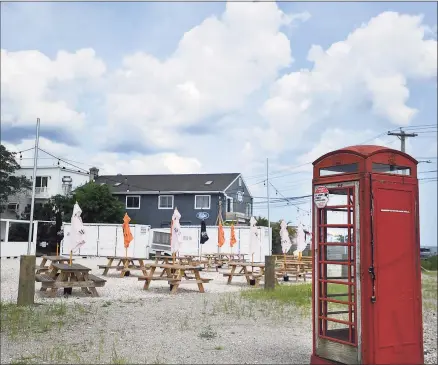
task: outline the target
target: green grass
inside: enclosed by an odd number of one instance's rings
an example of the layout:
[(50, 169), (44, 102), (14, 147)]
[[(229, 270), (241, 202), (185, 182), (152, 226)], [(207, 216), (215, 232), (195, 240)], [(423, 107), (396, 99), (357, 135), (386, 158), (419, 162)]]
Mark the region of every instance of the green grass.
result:
[(219, 345), (220, 346), (217, 346), (213, 349), (218, 350), (224, 350), (224, 347)]
[[(283, 304), (292, 304), (298, 308), (307, 309), (311, 307), (312, 299), (312, 287), (311, 283), (305, 283), (303, 284), (279, 285), (273, 290), (269, 291), (262, 289), (250, 289), (241, 292), (241, 296), (246, 299), (253, 300), (265, 300), (274, 301)], [(340, 294), (347, 293), (347, 286), (340, 284), (328, 284), (328, 293), (333, 294)], [(348, 295), (335, 297), (338, 300), (348, 301)]]
[(14, 303), (1, 302), (0, 305), (1, 320), (0, 325), (0, 332), (7, 334), (8, 338), (25, 337), (46, 333), (53, 330), (60, 329), (69, 323), (75, 322), (76, 318), (90, 312), (84, 305), (76, 304), (68, 306), (64, 303), (49, 304), (34, 306), (18, 306)]
[[(437, 271), (438, 269), (438, 256), (434, 256), (423, 260), (421, 260), (421, 264), (422, 268), (423, 268), (430, 271)], [(436, 276), (436, 273), (435, 274)]]

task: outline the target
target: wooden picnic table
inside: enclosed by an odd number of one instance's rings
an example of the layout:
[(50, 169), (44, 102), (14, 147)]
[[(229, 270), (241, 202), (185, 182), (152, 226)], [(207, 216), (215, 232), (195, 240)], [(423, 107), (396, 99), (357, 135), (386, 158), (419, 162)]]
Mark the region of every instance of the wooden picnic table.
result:
[[(245, 276), (248, 284), (250, 285), (252, 280), (254, 281), (254, 285), (258, 287), (260, 280), (264, 277), (265, 263), (237, 262), (229, 262), (227, 266), (231, 267), (231, 272), (222, 274), (224, 277), (228, 277), (227, 284), (231, 284), (232, 280), (234, 276)], [(239, 266), (241, 270), (236, 274), (236, 270)], [(252, 270), (248, 270), (249, 267)], [(254, 270), (255, 268), (260, 270)]]
[[(149, 274), (138, 278), (139, 281), (145, 281), (143, 289), (148, 290), (151, 282), (158, 280), (168, 281), (172, 293), (176, 293), (180, 284), (192, 283), (196, 283), (200, 292), (204, 294), (204, 289), (203, 284), (211, 281), (213, 279), (201, 278), (200, 275), (200, 267), (191, 265), (171, 264), (150, 264), (151, 268)], [(155, 271), (157, 267), (163, 269), (163, 273), (159, 275)], [(162, 276), (164, 272), (167, 276)], [(191, 273), (193, 275), (187, 275), (187, 273)]]
[[(51, 267), (52, 263), (64, 263), (68, 264), (70, 259), (69, 257), (61, 256), (54, 256), (42, 255), (42, 260), (40, 264), (36, 269), (36, 274), (40, 274), (40, 273), (48, 271)], [(46, 266), (47, 261), (50, 261), (50, 265)], [(74, 261), (74, 259), (71, 260)]]
[[(147, 270), (149, 267), (149, 265), (144, 263), (147, 258), (134, 257), (116, 256), (107, 256), (108, 261), (107, 265), (98, 265), (98, 269), (105, 269), (102, 275), (106, 276), (111, 268), (121, 272), (121, 277), (125, 277), (126, 273), (132, 270), (142, 270), (143, 275), (147, 275)], [(113, 260), (118, 260), (118, 265), (113, 265)], [(138, 261), (138, 264), (134, 263)]]
[(79, 287), (83, 291), (95, 297), (99, 297), (96, 287), (103, 287), (107, 281), (94, 275), (90, 274), (91, 269), (79, 264), (72, 264), (72, 265), (60, 263), (52, 263), (48, 274), (36, 274), (35, 279), (37, 282), (41, 282), (42, 286), (40, 290), (44, 292), (48, 289), (50, 289), (49, 296), (54, 297), (60, 288), (68, 288)]

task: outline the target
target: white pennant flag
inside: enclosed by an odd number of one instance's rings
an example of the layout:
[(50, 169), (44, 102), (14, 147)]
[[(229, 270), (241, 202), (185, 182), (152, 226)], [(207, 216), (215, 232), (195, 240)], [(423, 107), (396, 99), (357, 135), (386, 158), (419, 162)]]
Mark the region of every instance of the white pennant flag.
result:
[(82, 211), (77, 202), (76, 202), (73, 209), (73, 213), (71, 219), (71, 224), (70, 237), (72, 246), (74, 245), (73, 251), (79, 248), (85, 244), (85, 232), (81, 216)]

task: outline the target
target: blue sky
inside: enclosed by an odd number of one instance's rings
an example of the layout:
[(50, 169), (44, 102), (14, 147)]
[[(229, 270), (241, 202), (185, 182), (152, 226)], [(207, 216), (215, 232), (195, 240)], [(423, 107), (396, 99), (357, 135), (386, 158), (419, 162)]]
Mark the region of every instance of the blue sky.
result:
[[(421, 131), (420, 136), (408, 141), (407, 152), (416, 157), (431, 157), (432, 164), (420, 163), (419, 171), (436, 171), (436, 128), (413, 127), (437, 124), (436, 52), (436, 3), (393, 2), (315, 3), (242, 4), (230, 8), (224, 3), (1, 3), (1, 43), (10, 61), (2, 71), (2, 141), (18, 151), (31, 147), (36, 115), (42, 118), (43, 146), (55, 154), (87, 164), (97, 164), (103, 173), (134, 173), (242, 171), (255, 197), (265, 194), (263, 179), (266, 157), (270, 157), (274, 185), (285, 197), (311, 193), (309, 164), (299, 173), (291, 167), (307, 162), (330, 150), (369, 140), (399, 149), (398, 139), (383, 135), (385, 131), (404, 126), (410, 131)], [(436, 181), (422, 181), (420, 190), (422, 244), (437, 244), (436, 228), (437, 212)], [(308, 219), (294, 208), (278, 206), (271, 208), (272, 218), (293, 220)], [(308, 57), (312, 45), (319, 45), (325, 53), (316, 53), (316, 60)], [(25, 75), (17, 81), (13, 66), (18, 65)], [(266, 204), (260, 203), (256, 212), (266, 216)], [(55, 58), (61, 50), (69, 53), (67, 58)], [(74, 54), (80, 49), (93, 49), (92, 53)], [(411, 36), (421, 29), (426, 29), (424, 36)], [(346, 57), (339, 47), (351, 47)], [(420, 177), (436, 177), (436, 173), (422, 173)], [(11, 72), (10, 80), (3, 81), (5, 72)], [(409, 21), (422, 14), (422, 21)], [(410, 117), (410, 108), (418, 110)], [(363, 25), (362, 33), (355, 31)], [(390, 85), (384, 94), (380, 91)]]

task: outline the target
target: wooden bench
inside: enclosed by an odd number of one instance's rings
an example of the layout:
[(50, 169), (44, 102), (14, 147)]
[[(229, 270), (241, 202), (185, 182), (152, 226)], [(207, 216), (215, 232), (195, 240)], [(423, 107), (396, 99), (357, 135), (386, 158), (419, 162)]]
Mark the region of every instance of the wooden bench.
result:
[(36, 274), (35, 277), (35, 281), (43, 283), (53, 283), (56, 281), (48, 275), (46, 274)]
[[(201, 281), (204, 283), (208, 283), (214, 279), (208, 278), (201, 278)], [(196, 280), (195, 276), (185, 276), (184, 278), (188, 280)]]
[(169, 277), (161, 276), (163, 277), (153, 276), (139, 276), (138, 279), (138, 281), (153, 280), (169, 280), (173, 279), (173, 277)]
[[(106, 283), (106, 280), (97, 276), (96, 276), (92, 274), (88, 274), (88, 276), (89, 280), (90, 280), (98, 284), (103, 284)], [(104, 285), (100, 285), (102, 286)]]
[[(255, 274), (253, 275), (258, 275), (258, 272), (251, 272), (252, 271), (246, 273), (233, 273), (235, 274), (227, 273), (223, 273), (224, 278), (225, 277), (236, 276), (242, 276), (251, 275)], [(264, 274), (259, 274), (262, 275)]]

